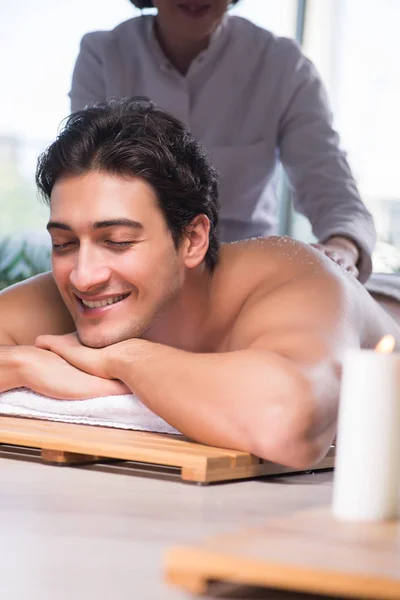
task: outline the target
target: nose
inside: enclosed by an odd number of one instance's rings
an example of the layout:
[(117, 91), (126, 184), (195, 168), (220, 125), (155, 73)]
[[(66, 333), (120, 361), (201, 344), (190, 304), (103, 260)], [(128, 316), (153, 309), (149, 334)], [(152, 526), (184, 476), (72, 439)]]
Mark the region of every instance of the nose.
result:
[(109, 281), (111, 272), (105, 261), (105, 257), (100, 248), (96, 248), (95, 246), (81, 243), (78, 252), (76, 252), (74, 266), (70, 274), (70, 282), (77, 291), (84, 292), (88, 291), (92, 288), (102, 287)]

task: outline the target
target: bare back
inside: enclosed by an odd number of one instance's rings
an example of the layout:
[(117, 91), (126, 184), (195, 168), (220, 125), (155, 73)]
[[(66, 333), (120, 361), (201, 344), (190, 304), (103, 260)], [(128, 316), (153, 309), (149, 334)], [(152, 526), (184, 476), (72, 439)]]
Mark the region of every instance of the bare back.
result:
[(398, 345), (400, 342), (400, 326), (371, 296), (358, 281), (318, 251), (307, 245), (288, 238), (271, 237), (224, 245), (221, 251), (221, 259), (214, 278), (214, 295), (218, 300), (214, 322), (224, 322), (224, 332), (216, 350), (236, 350), (251, 346), (256, 339), (263, 338), (263, 346), (285, 352), (285, 339), (297, 340), (296, 345), (304, 345), (304, 352), (311, 351), (306, 341), (319, 329), (322, 335), (330, 336), (332, 344), (336, 344), (338, 352), (349, 345), (373, 348), (383, 336), (389, 333), (395, 336)]

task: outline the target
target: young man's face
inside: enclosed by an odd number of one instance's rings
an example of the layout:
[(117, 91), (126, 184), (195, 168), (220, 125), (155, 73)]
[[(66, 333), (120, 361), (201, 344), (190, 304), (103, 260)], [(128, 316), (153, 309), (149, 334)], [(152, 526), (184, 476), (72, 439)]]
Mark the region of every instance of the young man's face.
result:
[(52, 260), (53, 275), (62, 297), (74, 320), (80, 340), (84, 344), (93, 347), (101, 347), (131, 338), (143, 336), (156, 321), (172, 307), (181, 287), (183, 268), (179, 253), (176, 249), (162, 213), (157, 206), (154, 192), (150, 185), (138, 178), (126, 178), (95, 171), (83, 175), (62, 179), (55, 184), (51, 196), (51, 210), (48, 228), (51, 234), (53, 247)]

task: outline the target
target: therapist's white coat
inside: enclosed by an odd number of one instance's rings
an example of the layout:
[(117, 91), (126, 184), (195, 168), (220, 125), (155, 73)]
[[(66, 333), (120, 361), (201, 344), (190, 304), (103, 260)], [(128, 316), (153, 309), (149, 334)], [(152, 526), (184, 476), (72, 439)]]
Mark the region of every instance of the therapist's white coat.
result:
[(90, 32), (83, 37), (80, 52), (75, 66), (70, 96), (72, 111), (112, 97), (146, 96), (190, 126), (191, 131), (209, 151), (214, 165), (220, 172), (220, 228), (222, 242), (276, 233), (276, 166), (281, 159), (295, 192), (295, 207), (310, 220), (315, 236), (322, 241), (334, 235), (347, 236), (356, 241), (361, 250), (360, 279), (365, 282), (371, 271), (371, 255), (375, 241), (373, 220), (361, 200), (343, 151), (339, 147), (338, 136), (332, 128), (332, 120), (324, 89), (313, 65), (301, 52), (293, 40), (276, 36), (243, 18), (227, 15), (211, 39), (209, 46), (192, 63), (186, 75), (182, 75), (171, 65), (157, 42), (153, 32), (154, 16), (147, 15), (130, 19), (110, 31)]

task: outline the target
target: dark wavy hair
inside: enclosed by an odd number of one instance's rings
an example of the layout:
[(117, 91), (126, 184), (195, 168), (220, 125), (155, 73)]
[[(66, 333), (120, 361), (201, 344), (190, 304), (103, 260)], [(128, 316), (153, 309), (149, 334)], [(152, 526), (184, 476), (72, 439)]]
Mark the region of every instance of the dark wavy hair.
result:
[(176, 248), (178, 248), (188, 225), (199, 214), (205, 214), (210, 222), (209, 247), (205, 257), (206, 266), (212, 271), (217, 262), (219, 249), (218, 226), (219, 205), (218, 198), (218, 174), (211, 164), (204, 149), (184, 124), (159, 108), (146, 98), (139, 97), (130, 99), (112, 100), (75, 112), (69, 117), (57, 138), (39, 157), (36, 172), (36, 182), (40, 195), (49, 206), (52, 188), (61, 177), (81, 174), (94, 170), (125, 176), (143, 178), (155, 191), (159, 206), (166, 220)]
[[(144, 9), (153, 8), (153, 5), (152, 0), (129, 0), (131, 3), (139, 9)], [(233, 5), (237, 4), (239, 0), (231, 0), (231, 5)]]

